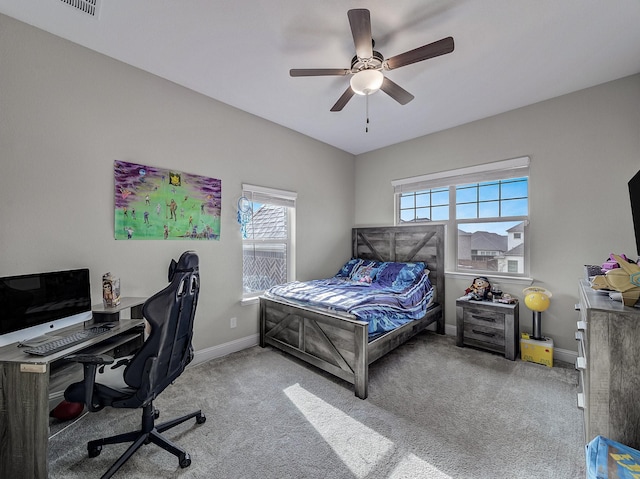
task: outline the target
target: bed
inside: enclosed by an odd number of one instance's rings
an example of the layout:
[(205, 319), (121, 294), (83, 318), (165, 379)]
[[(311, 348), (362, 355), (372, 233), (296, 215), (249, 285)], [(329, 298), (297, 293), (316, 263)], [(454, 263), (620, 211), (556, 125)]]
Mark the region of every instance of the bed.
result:
[(355, 395), (366, 400), (368, 393), (368, 369), (370, 364), (407, 341), (434, 322), (438, 333), (444, 334), (444, 225), (413, 225), (411, 226), (354, 228), (352, 232), (352, 258), (382, 262), (425, 263), (433, 290), (431, 302), (423, 315), (383, 334), (369, 336), (369, 322), (359, 319), (353, 314), (268, 294), (263, 295), (260, 299), (260, 346), (264, 347), (268, 345), (288, 353), (354, 385)]

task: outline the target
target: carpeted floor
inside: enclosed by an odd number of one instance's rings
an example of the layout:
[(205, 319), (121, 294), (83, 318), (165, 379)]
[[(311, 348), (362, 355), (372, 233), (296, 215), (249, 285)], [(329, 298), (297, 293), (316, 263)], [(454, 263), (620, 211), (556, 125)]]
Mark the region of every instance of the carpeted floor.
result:
[[(511, 362), (498, 355), (455, 346), (454, 338), (425, 332), (370, 366), (369, 398), (363, 401), (355, 397), (351, 386), (276, 350), (255, 347), (187, 369), (175, 384), (166, 389), (154, 403), (161, 412), (161, 421), (201, 408), (207, 417), (207, 422), (199, 426), (192, 420), (164, 434), (187, 450), (193, 459), (190, 467), (181, 470), (175, 457), (152, 444), (143, 447), (116, 473), (115, 478), (248, 478), (296, 478), (369, 479), (380, 478), (569, 479), (585, 477), (582, 416), (576, 405), (577, 374), (569, 364), (552, 368), (520, 361)], [(99, 457), (87, 458), (85, 441), (138, 428), (141, 411), (107, 410), (87, 415), (50, 439), (49, 464), (51, 478), (99, 478), (127, 447), (123, 445), (104, 447)], [(62, 426), (52, 423), (52, 433)]]

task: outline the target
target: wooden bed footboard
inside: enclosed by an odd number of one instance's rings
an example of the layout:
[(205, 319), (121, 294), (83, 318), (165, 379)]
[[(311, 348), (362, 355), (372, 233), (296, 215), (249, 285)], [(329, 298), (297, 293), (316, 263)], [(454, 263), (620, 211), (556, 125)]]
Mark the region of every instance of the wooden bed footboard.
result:
[(340, 315), (334, 315), (291, 304), (271, 298), (261, 297), (260, 302), (260, 347), (269, 345), (288, 353), (354, 385), (355, 396), (365, 400), (368, 395), (368, 365), (404, 343), (434, 322), (438, 323), (437, 331), (444, 333), (444, 319), (441, 306), (436, 304), (422, 319), (411, 322), (368, 342), (368, 323)]
[(354, 385), (355, 395), (364, 400), (368, 394), (368, 366), (373, 362), (407, 341), (433, 323), (437, 323), (437, 332), (444, 335), (444, 225), (353, 228), (353, 257), (386, 261), (410, 262), (424, 261), (430, 271), (430, 279), (435, 288), (434, 304), (421, 319), (408, 323), (369, 342), (367, 322), (357, 320), (352, 314), (334, 313), (267, 296), (260, 297), (260, 346), (273, 346), (336, 376)]
[(263, 297), (260, 300), (260, 346), (271, 345), (332, 374), (354, 385), (356, 395), (364, 399), (367, 395), (368, 375), (368, 323), (340, 315), (320, 313), (304, 307), (295, 306), (276, 300)]

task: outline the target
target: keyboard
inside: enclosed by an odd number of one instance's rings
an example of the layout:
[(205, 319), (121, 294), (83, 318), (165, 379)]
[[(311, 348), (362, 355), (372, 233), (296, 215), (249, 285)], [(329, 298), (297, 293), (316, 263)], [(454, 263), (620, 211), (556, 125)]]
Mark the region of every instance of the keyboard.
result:
[(85, 342), (90, 339), (106, 333), (110, 331), (110, 327), (97, 326), (82, 330), (81, 330), (64, 337), (55, 339), (51, 341), (32, 347), (24, 348), (23, 351), (29, 354), (39, 356), (46, 356), (69, 348), (77, 344)]

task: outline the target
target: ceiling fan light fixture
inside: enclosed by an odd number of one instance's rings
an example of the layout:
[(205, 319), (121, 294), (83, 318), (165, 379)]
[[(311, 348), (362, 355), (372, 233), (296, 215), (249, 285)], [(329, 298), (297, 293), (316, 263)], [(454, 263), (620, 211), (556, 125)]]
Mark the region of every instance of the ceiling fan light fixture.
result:
[(381, 71), (373, 69), (365, 69), (356, 73), (351, 77), (350, 82), (351, 89), (358, 95), (368, 95), (374, 93), (380, 89), (383, 83), (384, 77)]

